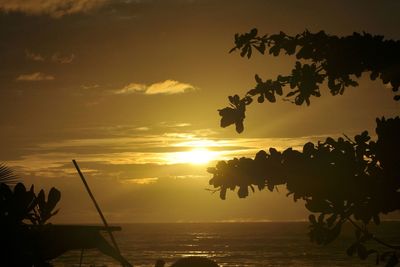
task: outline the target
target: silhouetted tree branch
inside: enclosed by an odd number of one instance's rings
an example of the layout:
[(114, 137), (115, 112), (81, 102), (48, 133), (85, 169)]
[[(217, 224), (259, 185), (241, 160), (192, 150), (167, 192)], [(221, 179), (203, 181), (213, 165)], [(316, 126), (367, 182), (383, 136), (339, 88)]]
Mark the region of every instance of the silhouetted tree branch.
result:
[[(367, 227), (370, 222), (380, 225), (380, 216), (400, 209), (400, 159), (398, 155), (400, 148), (400, 117), (392, 119), (378, 119), (376, 128), (377, 140), (373, 141), (367, 131), (355, 136), (353, 140), (348, 137), (335, 139), (329, 137), (324, 142), (306, 143), (301, 152), (289, 148), (281, 152), (271, 147), (268, 152), (261, 150), (252, 158), (235, 158), (231, 160), (218, 162), (216, 167), (207, 169), (213, 176), (209, 183), (220, 192), (221, 199), (225, 199), (227, 190), (237, 190), (238, 197), (246, 198), (250, 191), (267, 189), (272, 191), (279, 185), (285, 185), (289, 193), (296, 202), (299, 198), (305, 201), (305, 207), (312, 213), (309, 217), (311, 241), (324, 245), (331, 243), (340, 235), (342, 226), (346, 221), (354, 225), (356, 240), (347, 250), (348, 255), (357, 254), (359, 258), (366, 259), (369, 255), (376, 254), (376, 262), (386, 261), (386, 266), (395, 266), (398, 262), (400, 246), (389, 244), (370, 233)], [(282, 51), (289, 55), (295, 55), (298, 60), (289, 76), (278, 75), (277, 79), (264, 81), (257, 75), (255, 76), (257, 84), (254, 89), (249, 90), (242, 99), (237, 95), (229, 96), (230, 106), (219, 110), (222, 128), (235, 123), (237, 132), (242, 132), (246, 106), (252, 103), (254, 96), (261, 104), (266, 99), (270, 102), (276, 102), (276, 96), (282, 96), (298, 105), (309, 104), (312, 96), (321, 97), (320, 87), (326, 81), (332, 95), (343, 94), (347, 87), (359, 85), (354, 79), (360, 77), (363, 72), (369, 71), (372, 80), (379, 77), (384, 84), (390, 83), (394, 92), (398, 91), (400, 84), (400, 41), (384, 40), (383, 36), (375, 36), (365, 33), (345, 37), (329, 36), (322, 31), (315, 34), (306, 31), (295, 36), (289, 36), (283, 33), (272, 35), (257, 36), (257, 30), (253, 29), (248, 33), (235, 36), (235, 47), (230, 51), (241, 50), (241, 56), (251, 58), (253, 48), (263, 54), (267, 52), (277, 57)], [(391, 250), (382, 253), (372, 249), (367, 249), (364, 244), (369, 240), (373, 240)], [(394, 99), (399, 101), (400, 95), (395, 95)], [(289, 92), (283, 92), (290, 86)]]
[[(253, 29), (248, 33), (235, 35), (235, 46), (230, 52), (239, 50), (242, 57), (251, 57), (254, 49), (260, 53), (278, 56), (282, 53), (295, 56), (297, 60), (294, 67), (289, 75), (280, 75), (275, 79), (264, 80), (255, 74), (256, 86), (247, 92), (242, 99), (237, 95), (229, 97), (230, 106), (218, 111), (221, 117), (221, 126), (226, 127), (232, 124), (236, 124), (236, 131), (240, 133), (244, 130), (243, 123), (245, 116), (246, 106), (251, 104), (255, 97), (260, 104), (267, 100), (272, 103), (276, 101), (278, 96), (297, 105), (305, 104), (310, 105), (312, 97), (321, 97), (321, 85), (326, 82), (332, 95), (344, 94), (346, 87), (359, 85), (356, 80), (365, 72), (370, 72), (370, 80), (381, 79), (384, 84), (390, 84), (394, 93), (399, 90), (400, 82), (400, 41), (384, 40), (384, 36), (373, 36), (367, 33), (360, 34), (356, 33), (350, 36), (340, 37), (328, 35), (323, 31), (312, 33), (308, 31), (292, 36), (286, 34), (282, 32), (278, 34), (259, 36), (257, 29)], [(393, 99), (400, 100), (400, 95), (396, 94)]]

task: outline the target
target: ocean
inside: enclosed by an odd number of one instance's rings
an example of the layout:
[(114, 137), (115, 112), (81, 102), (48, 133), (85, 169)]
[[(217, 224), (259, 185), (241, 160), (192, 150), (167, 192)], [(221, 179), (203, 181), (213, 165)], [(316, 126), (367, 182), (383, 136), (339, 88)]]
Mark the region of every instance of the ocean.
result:
[[(307, 235), (308, 229), (308, 222), (263, 222), (261, 223), (173, 223), (151, 224), (121, 224), (122, 232), (115, 232), (115, 237), (123, 255), (135, 266), (147, 267), (154, 266), (155, 261), (160, 258), (164, 259), (169, 265), (181, 257), (192, 256), (203, 256), (213, 259), (221, 266), (293, 266), (300, 267), (323, 266), (337, 267), (341, 266), (375, 266), (375, 255), (370, 256), (367, 260), (361, 260), (356, 257), (347, 257), (346, 250), (355, 239), (354, 232), (349, 224), (345, 227), (340, 238), (327, 246), (321, 246), (310, 242)], [(400, 222), (384, 222), (374, 230), (380, 238), (388, 242), (400, 244)], [(110, 258), (101, 254), (95, 250), (84, 250), (82, 266), (101, 266), (106, 267), (120, 266), (117, 262)], [(63, 255), (52, 262), (56, 267), (79, 266), (80, 251), (72, 251)], [(374, 243), (370, 243), (370, 247), (376, 246)]]

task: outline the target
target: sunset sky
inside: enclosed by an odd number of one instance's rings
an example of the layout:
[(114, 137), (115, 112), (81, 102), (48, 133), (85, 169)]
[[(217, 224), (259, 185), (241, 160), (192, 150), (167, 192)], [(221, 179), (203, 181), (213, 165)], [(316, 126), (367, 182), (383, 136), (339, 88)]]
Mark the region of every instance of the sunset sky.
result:
[(282, 101), (272, 104), (254, 104), (248, 109), (244, 133), (238, 135), (232, 127), (220, 129), (217, 109), (227, 106), (227, 95), (242, 94), (255, 85), (254, 74), (258, 74), (265, 79), (288, 73), (295, 59), (284, 56), (278, 58), (256, 55), (249, 60), (240, 57), (238, 53), (227, 53), (233, 46), (233, 36), (256, 27), (262, 33), (284, 32), (294, 34), (307, 30), (314, 31), (324, 30), (329, 34), (346, 35), (358, 30), (383, 35), (389, 39), (400, 39), (400, 1), (302, 1), (154, 0), (0, 0), (0, 145), (0, 161), (14, 168), (27, 184), (35, 184), (36, 189), (54, 186), (62, 191), (61, 209), (54, 221), (66, 223), (101, 222), (71, 162), (77, 159), (107, 219), (112, 222), (140, 222), (304, 220), (307, 213), (303, 206), (286, 197), (284, 187), (278, 192), (258, 192), (245, 199), (238, 199), (232, 191), (224, 202), (206, 189), (211, 175), (206, 172), (207, 167), (215, 165), (215, 160), (254, 155), (259, 149), (297, 147), (308, 141), (324, 140), (327, 136), (354, 135), (366, 129), (373, 133), (376, 117), (398, 115), (399, 103), (393, 101), (391, 91), (382, 84), (362, 78), (359, 87), (348, 89), (343, 96), (333, 97), (325, 90), (322, 98), (313, 100), (310, 107), (301, 107)]

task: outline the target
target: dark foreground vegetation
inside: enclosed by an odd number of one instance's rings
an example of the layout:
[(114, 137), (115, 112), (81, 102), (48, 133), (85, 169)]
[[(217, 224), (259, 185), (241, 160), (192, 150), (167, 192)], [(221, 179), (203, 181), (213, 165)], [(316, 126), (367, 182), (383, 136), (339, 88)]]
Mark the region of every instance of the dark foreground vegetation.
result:
[[(312, 213), (309, 217), (309, 234), (311, 241), (321, 245), (326, 245), (337, 239), (345, 222), (350, 223), (354, 227), (355, 241), (348, 246), (347, 253), (350, 257), (355, 254), (361, 259), (374, 256), (377, 264), (384, 262), (387, 267), (398, 265), (400, 246), (387, 243), (369, 231), (368, 226), (372, 223), (379, 226), (381, 215), (400, 210), (400, 118), (383, 118), (376, 119), (376, 131), (377, 139), (373, 141), (367, 130), (352, 138), (346, 136), (336, 139), (330, 137), (315, 144), (306, 142), (301, 152), (291, 148), (281, 151), (271, 148), (267, 151), (261, 150), (252, 158), (237, 158), (227, 161), (220, 161), (215, 167), (207, 169), (213, 176), (209, 183), (220, 193), (220, 199), (225, 199), (227, 190), (237, 190), (238, 197), (243, 198), (248, 196), (250, 191), (267, 189), (272, 192), (279, 185), (285, 185), (294, 201), (303, 200), (307, 209)], [(234, 124), (238, 133), (243, 132), (246, 108), (256, 99), (258, 103), (268, 102), (273, 104), (278, 98), (298, 105), (310, 105), (312, 98), (321, 97), (321, 86), (326, 84), (332, 96), (343, 94), (348, 87), (358, 86), (357, 79), (364, 73), (368, 73), (371, 80), (379, 79), (393, 89), (395, 101), (400, 100), (398, 93), (400, 82), (400, 41), (385, 40), (383, 36), (375, 36), (365, 33), (341, 37), (329, 35), (324, 32), (312, 33), (308, 31), (292, 36), (283, 33), (259, 36), (256, 28), (247, 33), (235, 35), (235, 46), (231, 51), (239, 50), (241, 56), (250, 58), (254, 51), (275, 56), (284, 53), (297, 59), (294, 67), (289, 75), (280, 75), (275, 79), (264, 80), (255, 74), (256, 85), (241, 98), (237, 95), (229, 96), (230, 106), (219, 110), (222, 128)], [(365, 244), (369, 241), (373, 241), (382, 245), (382, 250), (368, 249)]]
[[(17, 177), (14, 175), (12, 170), (2, 165), (0, 168), (0, 239), (2, 246), (0, 253), (0, 266), (19, 266), (23, 267), (40, 266), (51, 266), (50, 261), (55, 258), (70, 250), (96, 248), (105, 254), (112, 257), (124, 266), (131, 266), (103, 237), (100, 232), (107, 230), (103, 227), (97, 226), (67, 225), (55, 225), (48, 223), (49, 219), (58, 213), (56, 207), (61, 197), (60, 191), (51, 187), (47, 197), (45, 192), (41, 189), (37, 195), (32, 185), (28, 191), (23, 183), (16, 183)], [(110, 231), (120, 230), (120, 227), (110, 227)]]
[[(81, 250), (81, 258), (75, 259), (82, 262), (83, 250), (88, 249), (95, 249), (119, 262), (123, 266), (127, 267), (132, 266), (121, 254), (116, 244), (111, 245), (104, 237), (102, 233), (122, 230), (121, 227), (110, 226), (70, 225), (60, 225), (48, 223), (49, 219), (58, 213), (57, 205), (61, 198), (61, 194), (59, 190), (51, 188), (47, 197), (44, 190), (40, 190), (36, 195), (33, 185), (27, 190), (23, 183), (17, 183), (18, 179), (10, 168), (0, 164), (0, 241), (2, 245), (0, 252), (0, 266), (25, 267), (52, 267), (51, 261), (70, 250)], [(200, 257), (181, 258), (170, 266), (211, 267), (218, 266), (214, 261)], [(166, 266), (164, 260), (157, 260), (156, 267)]]

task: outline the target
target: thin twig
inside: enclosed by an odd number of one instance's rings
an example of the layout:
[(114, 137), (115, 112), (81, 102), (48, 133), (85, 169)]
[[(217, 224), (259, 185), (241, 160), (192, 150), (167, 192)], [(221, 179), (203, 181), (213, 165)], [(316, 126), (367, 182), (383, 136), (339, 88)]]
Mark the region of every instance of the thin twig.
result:
[(362, 232), (367, 235), (371, 235), (372, 240), (373, 240), (382, 245), (395, 250), (400, 250), (400, 246), (396, 245), (392, 245), (385, 242), (376, 237), (367, 231), (368, 230), (363, 229), (358, 225), (350, 218), (348, 216), (347, 220), (356, 228)]
[(354, 145), (355, 143), (352, 139), (345, 134), (343, 132), (343, 135), (350, 143)]

